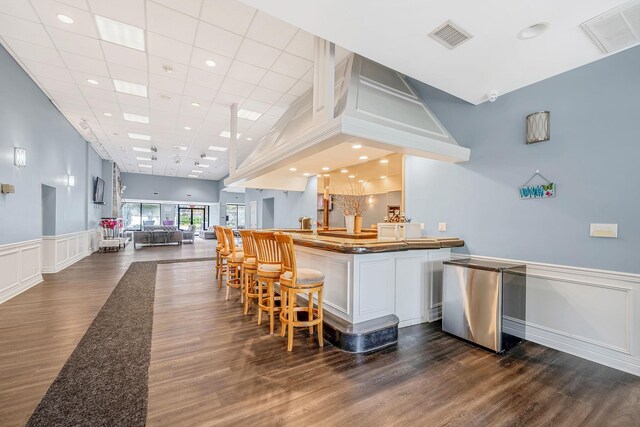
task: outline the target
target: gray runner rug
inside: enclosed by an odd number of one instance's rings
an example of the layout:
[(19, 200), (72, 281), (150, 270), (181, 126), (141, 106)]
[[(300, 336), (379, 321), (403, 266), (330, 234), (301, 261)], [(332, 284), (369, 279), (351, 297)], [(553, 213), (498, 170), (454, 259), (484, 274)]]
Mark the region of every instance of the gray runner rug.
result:
[(116, 286), (28, 421), (27, 426), (144, 426), (146, 422), (148, 390), (148, 372), (150, 357), (157, 262), (133, 262)]

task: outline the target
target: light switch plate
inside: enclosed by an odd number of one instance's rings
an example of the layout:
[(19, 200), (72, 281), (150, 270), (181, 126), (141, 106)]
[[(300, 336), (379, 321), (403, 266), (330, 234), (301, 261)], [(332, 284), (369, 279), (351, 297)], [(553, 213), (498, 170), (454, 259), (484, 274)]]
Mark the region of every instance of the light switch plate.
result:
[(618, 224), (603, 224), (592, 223), (590, 226), (590, 237), (616, 238), (618, 237)]
[(447, 223), (439, 223), (438, 226), (438, 231), (442, 232), (446, 232), (447, 230)]

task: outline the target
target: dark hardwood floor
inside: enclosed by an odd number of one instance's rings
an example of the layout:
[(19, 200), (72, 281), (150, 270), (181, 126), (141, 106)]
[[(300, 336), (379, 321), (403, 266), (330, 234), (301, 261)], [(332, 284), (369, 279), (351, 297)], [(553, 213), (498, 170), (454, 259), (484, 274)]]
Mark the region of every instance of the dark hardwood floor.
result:
[[(212, 262), (161, 264), (158, 268), (149, 381), (148, 426), (237, 425), (365, 425), (369, 426), (510, 425), (545, 425), (640, 426), (640, 378), (532, 343), (523, 343), (503, 355), (496, 355), (440, 332), (439, 322), (400, 329), (399, 345), (371, 355), (349, 355), (327, 344), (323, 349), (303, 331), (297, 331), (292, 354), (286, 351), (286, 339), (268, 335), (268, 325), (257, 326), (255, 311), (244, 317), (236, 295), (226, 302), (213, 277)], [(44, 282), (0, 306), (0, 426), (23, 426), (130, 262), (137, 260), (195, 258), (214, 254), (214, 243), (196, 240), (196, 245), (179, 248), (147, 248), (134, 252), (130, 247), (121, 254), (95, 254), (57, 274), (47, 276)]]

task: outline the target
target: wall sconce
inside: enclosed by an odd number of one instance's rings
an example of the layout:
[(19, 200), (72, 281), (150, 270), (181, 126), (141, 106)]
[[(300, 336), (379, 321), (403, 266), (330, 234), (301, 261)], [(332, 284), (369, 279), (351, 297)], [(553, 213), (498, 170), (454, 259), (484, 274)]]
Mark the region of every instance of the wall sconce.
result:
[(530, 114), (526, 117), (526, 144), (530, 144), (550, 140), (550, 111), (543, 111)]
[(371, 206), (374, 202), (374, 198), (373, 196), (369, 196), (368, 202)]
[(18, 147), (14, 147), (14, 165), (20, 167), (26, 167), (26, 149), (24, 148)]
[(67, 185), (70, 187), (74, 187), (75, 185), (75, 177), (72, 175), (68, 175), (67, 178)]

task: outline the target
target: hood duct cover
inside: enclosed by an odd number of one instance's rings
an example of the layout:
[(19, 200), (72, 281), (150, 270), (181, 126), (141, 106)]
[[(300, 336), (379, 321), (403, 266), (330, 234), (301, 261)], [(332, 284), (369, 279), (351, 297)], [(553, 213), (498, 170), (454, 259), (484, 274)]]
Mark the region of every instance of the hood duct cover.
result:
[[(318, 120), (313, 113), (313, 88), (292, 105), (240, 166), (224, 181), (227, 186), (254, 186), (251, 181), (312, 155), (346, 142), (360, 143), (369, 147), (449, 162), (463, 162), (469, 160), (470, 150), (460, 146), (437, 119), (424, 102), (416, 93), (402, 74), (353, 53), (338, 65), (335, 70), (334, 113), (331, 119)], [(258, 186), (262, 188), (294, 189), (274, 182), (272, 186)], [(304, 182), (296, 186), (304, 191)]]

